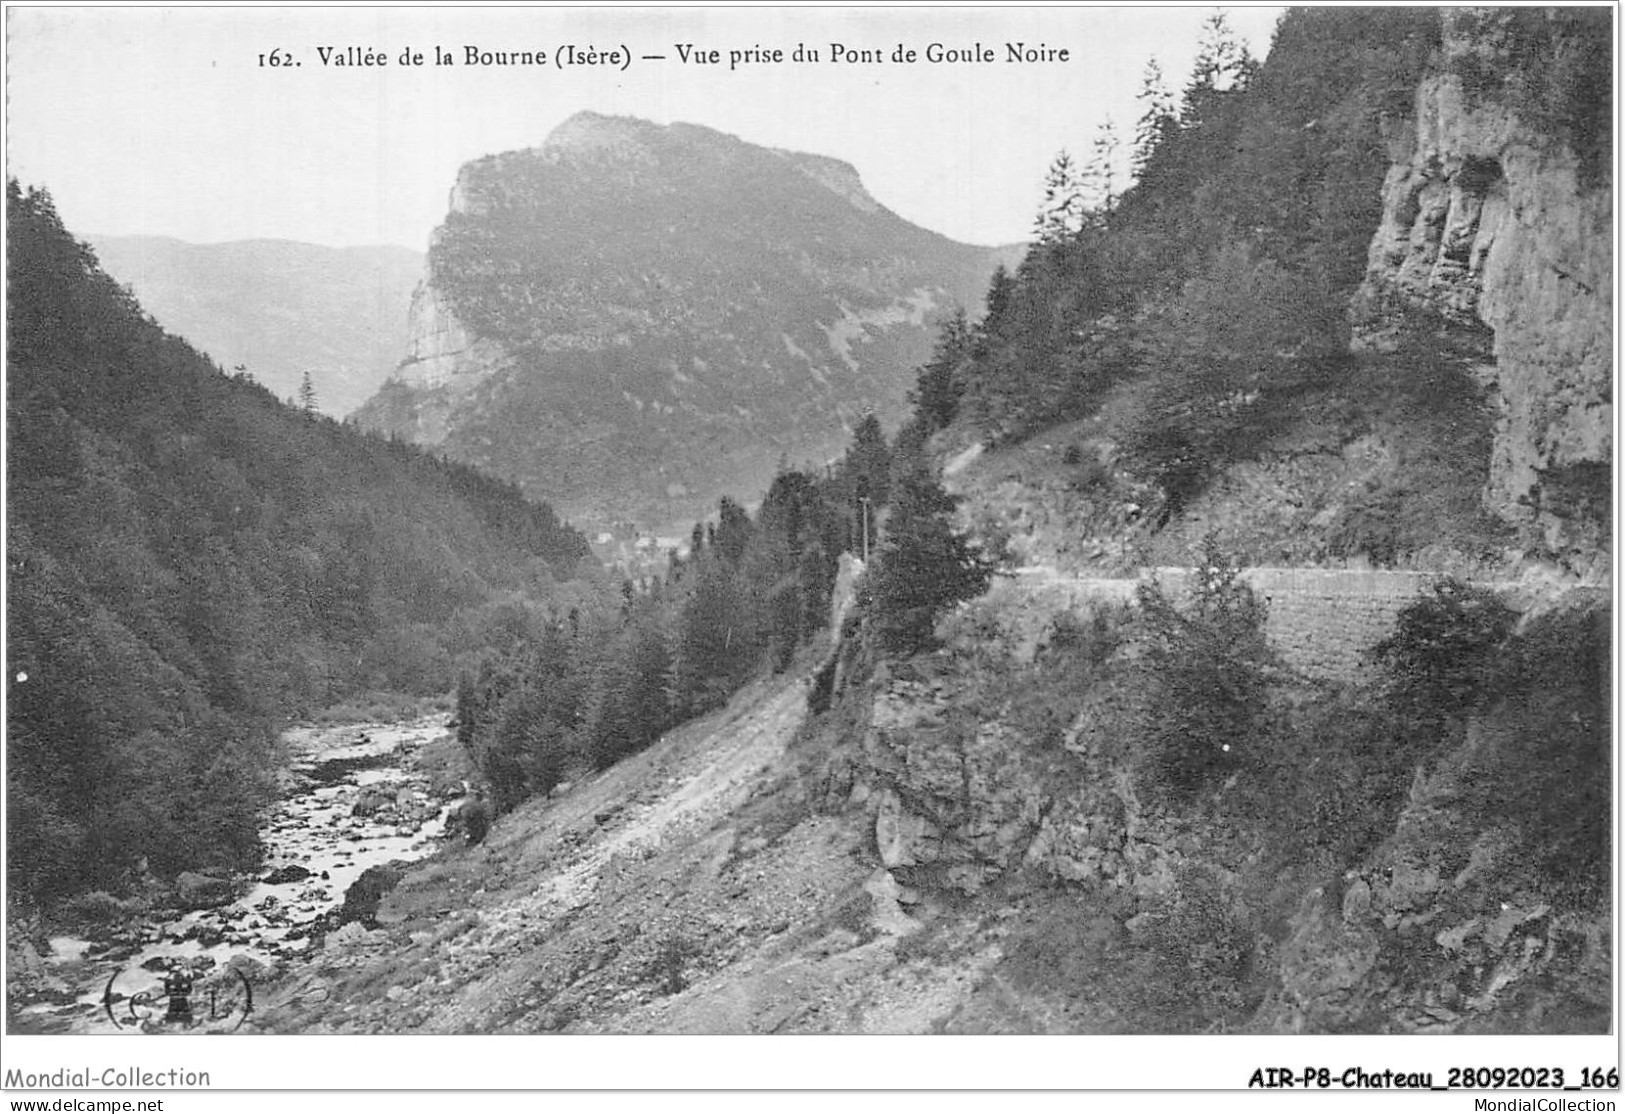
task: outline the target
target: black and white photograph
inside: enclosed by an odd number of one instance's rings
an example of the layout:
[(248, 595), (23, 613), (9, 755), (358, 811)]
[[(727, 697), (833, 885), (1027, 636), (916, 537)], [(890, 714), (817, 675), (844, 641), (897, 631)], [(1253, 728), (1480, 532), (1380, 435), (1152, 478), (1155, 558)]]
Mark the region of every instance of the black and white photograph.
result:
[[(6, 6), (4, 971), (7, 1093), (683, 1086), (1562, 1092), (1618, 1091), (1612, 591), (1616, 6), (76, 7)], [(671, 1064), (630, 1072), (633, 1047)]]

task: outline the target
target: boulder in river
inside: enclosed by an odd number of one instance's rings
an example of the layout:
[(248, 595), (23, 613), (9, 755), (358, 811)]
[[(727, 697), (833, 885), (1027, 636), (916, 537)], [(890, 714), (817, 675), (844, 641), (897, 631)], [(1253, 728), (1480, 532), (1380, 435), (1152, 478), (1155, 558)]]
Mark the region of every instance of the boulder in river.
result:
[(290, 864), (273, 871), (262, 880), (267, 885), (283, 885), (303, 881), (311, 876), (311, 870), (296, 864)]
[(351, 810), (352, 817), (370, 817), (386, 809), (394, 808), (396, 801), (396, 794), (393, 786), (383, 783), (364, 788), (358, 796)]

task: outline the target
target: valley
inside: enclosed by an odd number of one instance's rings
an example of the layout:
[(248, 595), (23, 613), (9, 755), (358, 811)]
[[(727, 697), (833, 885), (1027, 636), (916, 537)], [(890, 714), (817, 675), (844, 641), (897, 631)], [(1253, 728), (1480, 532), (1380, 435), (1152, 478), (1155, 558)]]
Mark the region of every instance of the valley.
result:
[[(1599, 9), (1305, 9), (1287, 11), (1264, 58), (1211, 16), (1183, 87), (1148, 64), (1129, 152), (1103, 123), (1087, 159), (1051, 161), (1031, 242), (1013, 250), (966, 246), (909, 223), (873, 198), (852, 165), (687, 124), (580, 110), (544, 139), (465, 161), (413, 279), (391, 370), (345, 380), (368, 395), (343, 423), (222, 368), (164, 329), (61, 223), (48, 193), (13, 182), (8, 491), (8, 1026), (15, 1032), (177, 1031), (152, 1017), (167, 957), (201, 961), (200, 988), (255, 996), (228, 1026), (237, 1034), (1603, 1036), (1615, 1029), (1612, 158), (1600, 82), (1612, 72), (1611, 14)], [(928, 56), (971, 71), (1065, 62), (1037, 40)], [(378, 345), (386, 330), (348, 301), (348, 341)], [(266, 315), (302, 315), (314, 278)]]
[[(92, 925), (89, 939), (53, 935), (43, 956), (29, 947), (19, 953), (21, 993), (42, 999), (15, 1012), (13, 1032), (104, 1034), (161, 1030), (162, 977), (177, 960), (198, 978), (197, 997), (223, 989), (240, 999), (244, 993), (233, 977), (240, 971), (250, 987), (261, 986), (320, 948), (330, 929), (338, 930), (346, 893), (368, 869), (409, 862), (432, 851), (467, 782), (446, 778), (428, 744), (443, 737), (442, 714), (398, 724), (373, 723), (295, 728), (284, 737), (288, 757), (279, 800), (263, 822), (268, 871), (254, 878), (183, 874), (172, 890), (150, 876), (137, 882), (144, 896), (120, 908), (108, 898), (103, 920)], [(219, 1009), (223, 1025), (237, 1026), (253, 1017), (252, 1000)]]

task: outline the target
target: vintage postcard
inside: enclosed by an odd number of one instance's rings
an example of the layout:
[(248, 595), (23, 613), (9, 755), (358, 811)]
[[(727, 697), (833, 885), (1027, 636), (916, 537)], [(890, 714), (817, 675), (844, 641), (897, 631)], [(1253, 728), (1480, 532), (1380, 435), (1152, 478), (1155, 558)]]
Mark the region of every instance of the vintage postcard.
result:
[(1612, 707), (1614, 7), (66, 7), (6, 7), (6, 1093), (159, 1099), (232, 1090), (778, 1088), (1452, 1092), (1578, 1105), (1617, 1087)]

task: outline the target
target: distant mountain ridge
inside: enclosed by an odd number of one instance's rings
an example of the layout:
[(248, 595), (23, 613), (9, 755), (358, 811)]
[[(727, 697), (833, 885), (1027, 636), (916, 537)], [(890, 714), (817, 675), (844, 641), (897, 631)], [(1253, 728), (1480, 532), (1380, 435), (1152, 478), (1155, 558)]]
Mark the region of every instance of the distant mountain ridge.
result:
[(425, 280), (412, 297), (411, 332), (398, 373), (355, 415), (363, 425), (428, 445), (506, 476), (587, 526), (682, 527), (727, 492), (751, 499), (763, 491), (777, 461), (817, 462), (839, 454), (856, 422), (871, 409), (890, 425), (902, 419), (917, 366), (929, 357), (938, 321), (959, 306), (979, 306), (993, 269), (1010, 252), (963, 245), (908, 223), (870, 197), (855, 169), (837, 159), (760, 147), (705, 127), (580, 113), (559, 126), (541, 147), (485, 157), (463, 167), (451, 192), (449, 216), (433, 237)]
[(394, 369), (405, 343), (411, 291), (423, 273), (424, 254), (398, 246), (335, 248), (283, 240), (249, 240), (201, 245), (158, 236), (93, 236), (88, 238), (106, 272), (131, 287), (146, 309), (168, 330), (184, 337), (229, 371), (240, 365), (280, 398), (294, 396), (308, 370), (321, 412), (341, 417), (362, 403)]

